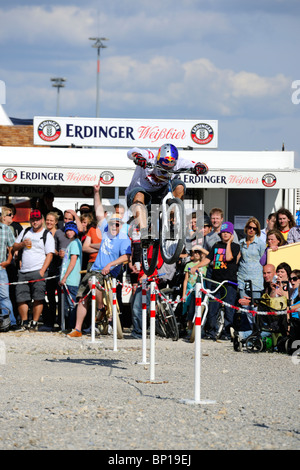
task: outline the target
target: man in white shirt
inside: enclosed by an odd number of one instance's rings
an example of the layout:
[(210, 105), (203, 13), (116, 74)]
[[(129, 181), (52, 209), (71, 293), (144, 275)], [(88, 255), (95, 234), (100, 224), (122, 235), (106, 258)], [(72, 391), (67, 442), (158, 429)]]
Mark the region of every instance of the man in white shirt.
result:
[[(18, 311), (21, 319), (22, 325), (26, 328), (37, 330), (37, 323), (42, 312), (46, 289), (46, 281), (44, 280), (47, 274), (47, 270), (52, 260), (55, 249), (54, 239), (50, 231), (45, 232), (43, 225), (43, 218), (40, 210), (33, 210), (30, 215), (30, 229), (24, 229), (17, 238), (13, 246), (14, 250), (20, 252), (21, 249), (21, 266), (18, 275), (18, 283), (16, 289), (16, 298), (18, 306)], [(28, 302), (33, 300), (33, 318), (29, 325), (28, 321)]]

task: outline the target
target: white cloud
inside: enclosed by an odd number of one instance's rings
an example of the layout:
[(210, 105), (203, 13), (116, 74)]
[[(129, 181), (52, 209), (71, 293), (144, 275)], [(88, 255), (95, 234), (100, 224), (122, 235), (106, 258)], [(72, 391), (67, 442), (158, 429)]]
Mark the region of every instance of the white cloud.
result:
[(7, 10), (0, 10), (0, 15), (1, 19), (0, 24), (0, 40), (3, 44), (8, 40), (12, 42), (20, 43), (21, 48), (24, 44), (30, 45), (35, 44), (40, 46), (41, 50), (51, 48), (51, 44), (63, 43), (64, 45), (79, 44), (87, 40), (90, 31), (94, 26), (94, 17), (90, 10), (74, 6), (58, 6), (48, 9), (38, 6), (33, 7), (27, 6), (22, 7), (18, 7)]

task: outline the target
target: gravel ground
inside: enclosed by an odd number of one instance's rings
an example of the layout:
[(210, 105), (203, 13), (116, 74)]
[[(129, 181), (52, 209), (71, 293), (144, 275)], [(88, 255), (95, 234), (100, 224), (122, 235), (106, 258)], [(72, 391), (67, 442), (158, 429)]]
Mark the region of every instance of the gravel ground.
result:
[[(142, 364), (142, 342), (125, 333), (123, 339), (117, 341), (117, 351), (113, 350), (113, 336), (103, 336), (92, 343), (90, 335), (71, 340), (61, 333), (29, 332), (10, 332), (0, 334), (1, 359), (0, 370), (1, 404), (0, 413), (0, 450), (79, 450), (136, 451), (167, 451), (177, 450), (185, 454), (191, 450), (299, 450), (300, 435), (299, 424), (299, 379), (300, 363), (293, 363), (292, 358), (284, 354), (235, 352), (230, 341), (216, 342), (205, 340), (201, 341), (201, 398), (216, 401), (211, 404), (190, 404), (181, 401), (194, 398), (194, 345), (182, 339), (176, 342), (156, 337), (155, 346), (155, 380), (150, 381), (150, 364)], [(150, 344), (147, 339), (148, 361)]]

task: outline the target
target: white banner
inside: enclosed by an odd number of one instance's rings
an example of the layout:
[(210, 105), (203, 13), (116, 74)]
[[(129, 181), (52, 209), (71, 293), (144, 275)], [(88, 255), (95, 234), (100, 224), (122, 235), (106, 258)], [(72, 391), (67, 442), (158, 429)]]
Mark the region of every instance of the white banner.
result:
[(54, 146), (101, 147), (136, 147), (157, 148), (167, 142), (181, 148), (190, 146), (198, 149), (205, 148), (217, 149), (218, 145), (218, 121), (206, 120), (159, 120), (137, 119), (109, 119), (62, 117), (34, 117), (34, 145)]
[[(6, 167), (0, 166), (1, 181), (2, 185), (16, 185), (65, 186), (92, 187), (100, 181), (102, 187), (128, 187), (132, 178), (134, 167), (130, 168), (117, 169), (112, 167), (86, 168), (78, 167), (70, 168), (62, 167), (58, 168), (43, 166), (38, 167), (28, 166), (21, 167), (17, 166)], [(199, 176), (188, 174), (182, 174), (181, 178), (185, 183), (188, 188), (220, 188), (229, 189), (233, 188), (237, 189), (241, 188), (254, 189), (274, 189), (299, 188), (299, 171), (275, 171), (273, 172), (248, 170), (246, 171), (222, 170), (218, 171), (213, 170), (204, 176)]]

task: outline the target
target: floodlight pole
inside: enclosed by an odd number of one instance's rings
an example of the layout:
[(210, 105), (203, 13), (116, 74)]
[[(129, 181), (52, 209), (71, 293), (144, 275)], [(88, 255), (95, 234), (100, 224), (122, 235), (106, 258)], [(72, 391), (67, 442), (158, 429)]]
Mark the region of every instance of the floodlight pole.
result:
[(62, 88), (65, 86), (64, 83), (66, 80), (65, 78), (59, 77), (55, 77), (57, 78), (53, 78), (49, 79), (53, 82), (54, 82), (52, 86), (56, 88), (57, 88), (57, 103), (56, 116), (59, 116), (59, 102), (60, 92), (60, 88)]
[(99, 117), (99, 107), (100, 87), (100, 49), (103, 48), (107, 48), (106, 44), (105, 46), (102, 41), (106, 41), (109, 39), (105, 38), (96, 37), (94, 38), (90, 38), (88, 39), (96, 42), (92, 45), (92, 47), (97, 48), (97, 78), (96, 99), (96, 117)]

